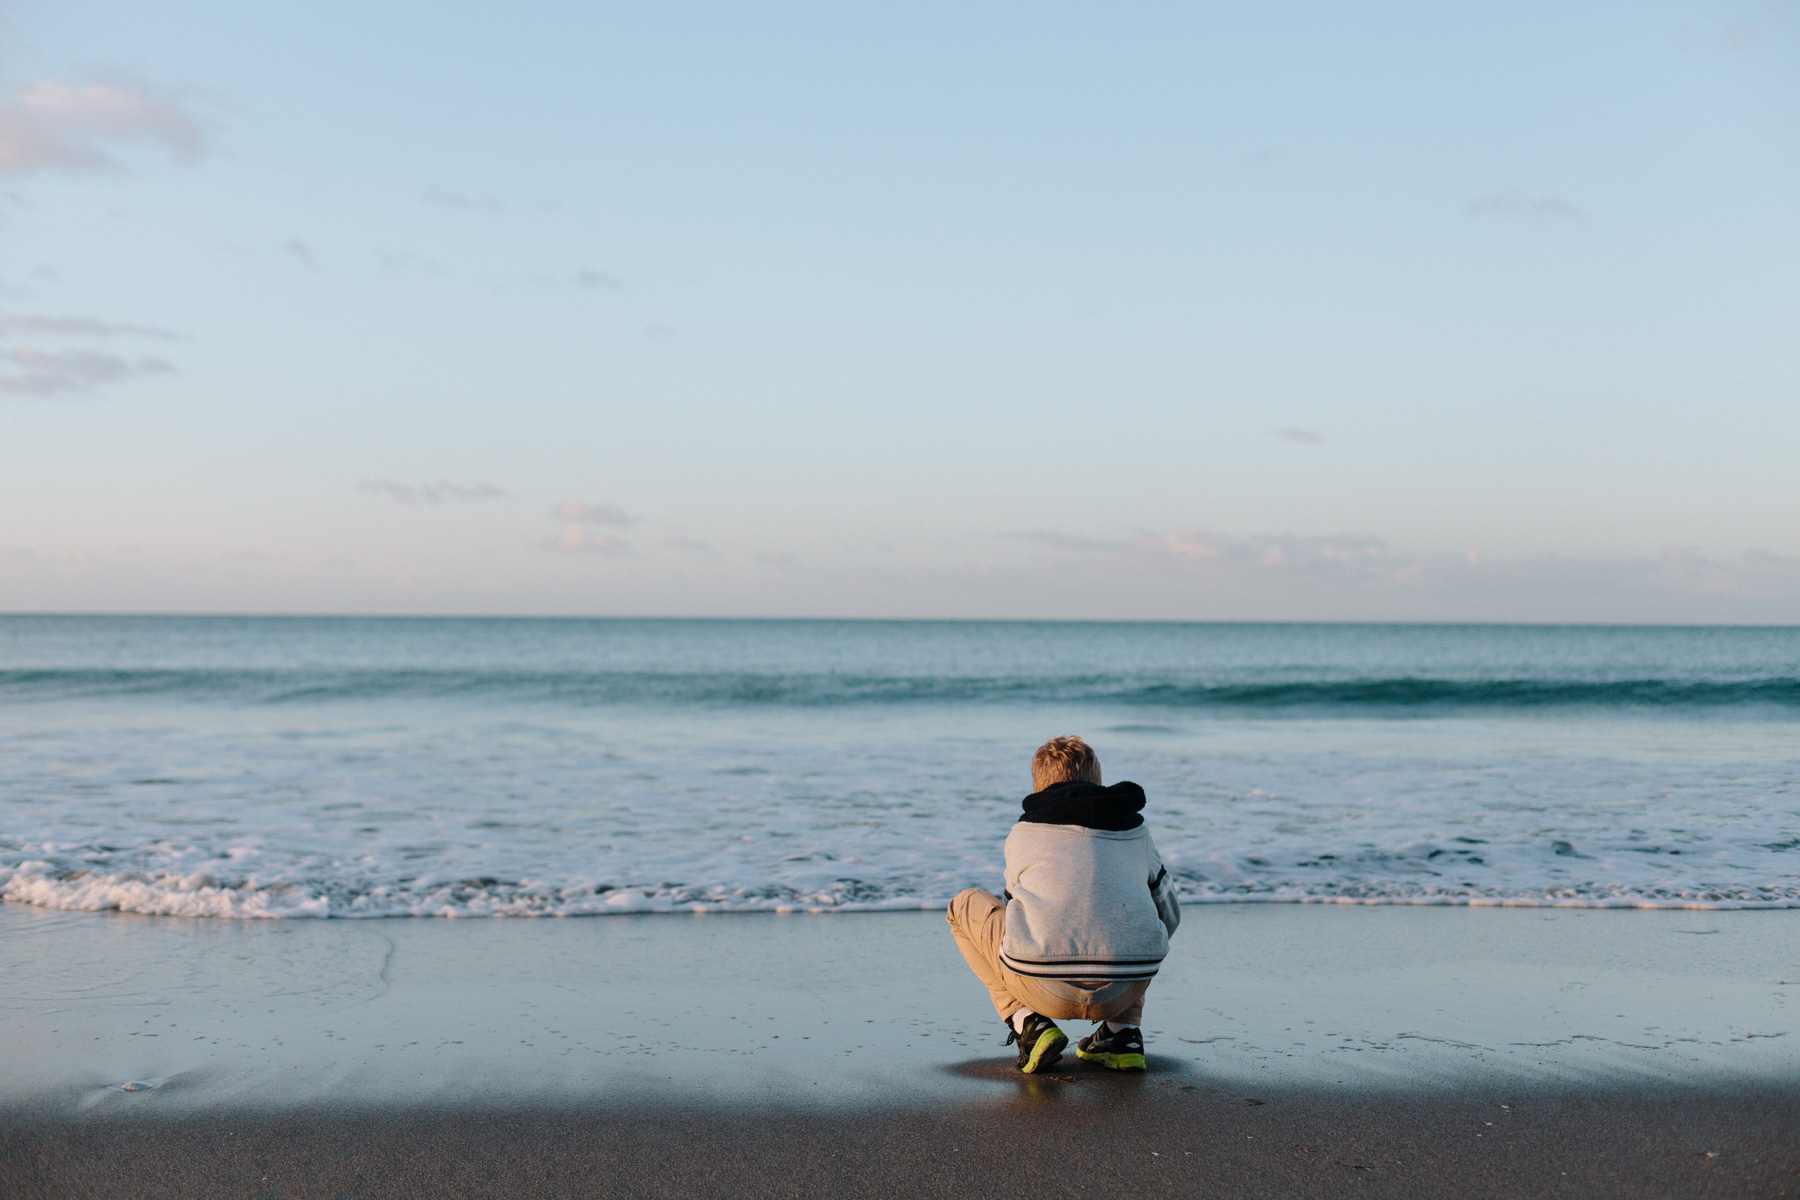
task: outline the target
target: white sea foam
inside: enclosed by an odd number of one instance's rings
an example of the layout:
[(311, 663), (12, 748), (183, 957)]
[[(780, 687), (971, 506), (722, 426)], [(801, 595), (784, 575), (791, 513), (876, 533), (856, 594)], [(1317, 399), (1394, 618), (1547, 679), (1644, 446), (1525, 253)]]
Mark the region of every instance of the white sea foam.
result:
[(1105, 713), (933, 711), (908, 716), (791, 714), (747, 730), (736, 716), (687, 712), (674, 718), (568, 714), (527, 724), (486, 712), (332, 710), (300, 720), (288, 713), (156, 727), (92, 711), (0, 737), (0, 896), (54, 908), (240, 918), (572, 915), (696, 911), (856, 911), (937, 906), (966, 885), (999, 889), (999, 847), (1024, 789), (1022, 755), (1048, 730), (1082, 727), (1103, 750), (1110, 778), (1133, 777), (1149, 789), (1151, 829), (1188, 902), (1300, 902), (1748, 908), (1800, 906), (1800, 771), (1785, 726), (1543, 720), (1388, 722), (1211, 721), (1198, 726), (1105, 726)]

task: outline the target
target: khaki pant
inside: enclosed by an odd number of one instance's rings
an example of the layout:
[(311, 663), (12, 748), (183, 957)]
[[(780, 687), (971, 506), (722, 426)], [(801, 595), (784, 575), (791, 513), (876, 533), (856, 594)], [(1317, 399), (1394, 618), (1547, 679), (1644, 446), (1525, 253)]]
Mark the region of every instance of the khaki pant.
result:
[(1143, 1002), (1150, 980), (1090, 985), (1057, 981), (1042, 981), (1017, 974), (1002, 963), (999, 956), (1005, 921), (1005, 906), (998, 898), (981, 889), (967, 889), (950, 902), (947, 918), (958, 946), (971, 969), (988, 990), (1001, 1020), (1008, 1020), (1021, 1007), (1054, 1020), (1077, 1019), (1140, 1026)]

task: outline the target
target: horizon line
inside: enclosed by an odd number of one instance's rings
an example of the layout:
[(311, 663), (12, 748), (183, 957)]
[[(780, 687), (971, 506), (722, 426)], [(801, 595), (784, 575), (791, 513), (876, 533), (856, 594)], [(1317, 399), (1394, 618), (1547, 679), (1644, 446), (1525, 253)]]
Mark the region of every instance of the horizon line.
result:
[(1559, 628), (1708, 629), (1800, 629), (1800, 623), (1700, 621), (1696, 622), (1634, 621), (1431, 619), (982, 617), (918, 616), (733, 616), (729, 615), (432, 613), (156, 611), (0, 611), (0, 619), (94, 619), (394, 621), (514, 621), (573, 622), (579, 621), (755, 623), (1074, 625), (1266, 626)]

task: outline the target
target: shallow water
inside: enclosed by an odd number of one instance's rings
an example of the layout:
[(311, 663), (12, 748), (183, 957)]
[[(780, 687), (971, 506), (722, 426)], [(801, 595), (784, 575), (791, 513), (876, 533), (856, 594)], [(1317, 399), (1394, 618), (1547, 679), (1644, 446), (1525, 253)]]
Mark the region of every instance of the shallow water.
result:
[(940, 623), (0, 617), (0, 896), (49, 907), (226, 916), (557, 915), (684, 909), (935, 907), (964, 886), (998, 887), (999, 844), (1026, 790), (1029, 751), (1049, 734), (1080, 732), (1098, 747), (1109, 780), (1135, 779), (1149, 790), (1148, 822), (1187, 899), (1736, 907), (1800, 907), (1800, 630)]

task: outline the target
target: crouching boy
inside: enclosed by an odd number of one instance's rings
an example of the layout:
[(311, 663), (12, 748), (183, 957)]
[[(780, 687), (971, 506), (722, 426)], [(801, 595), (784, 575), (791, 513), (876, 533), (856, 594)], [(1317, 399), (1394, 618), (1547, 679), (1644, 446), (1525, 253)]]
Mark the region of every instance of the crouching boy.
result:
[(1000, 1018), (1010, 1026), (1007, 1044), (1018, 1043), (1018, 1069), (1032, 1074), (1056, 1063), (1069, 1039), (1054, 1021), (1075, 1018), (1100, 1024), (1076, 1045), (1079, 1059), (1117, 1070), (1143, 1071), (1145, 1062), (1140, 1024), (1144, 996), (1181, 919), (1174, 884), (1163, 867), (1139, 812), (1146, 801), (1141, 786), (1126, 781), (1105, 788), (1096, 754), (1078, 737), (1053, 738), (1037, 750), (1032, 761), (1033, 794), (1023, 800), (1023, 814), (1005, 840), (1005, 901), (977, 888), (963, 891), (949, 904), (948, 919), (960, 952), (989, 992)]

